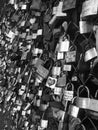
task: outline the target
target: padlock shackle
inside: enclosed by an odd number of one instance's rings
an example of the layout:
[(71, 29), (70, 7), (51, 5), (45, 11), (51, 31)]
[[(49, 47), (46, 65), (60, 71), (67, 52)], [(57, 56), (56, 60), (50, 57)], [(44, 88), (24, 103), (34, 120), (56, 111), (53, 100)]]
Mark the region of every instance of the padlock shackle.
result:
[[(73, 43), (75, 42), (70, 41), (70, 44), (73, 44), (69, 46), (71, 47), (69, 47), (69, 51), (71, 51), (71, 48), (74, 47), (75, 48), (74, 51), (78, 52), (77, 51), (77, 46)], [(72, 50), (72, 51), (73, 51), (74, 50)]]
[[(50, 71), (54, 63), (53, 59), (52, 58), (48, 58), (45, 62), (44, 65), (48, 62), (49, 62), (49, 68), (45, 68), (48, 69)], [(49, 61), (50, 59), (50, 63)], [(44, 66), (44, 67), (45, 67), (46, 66)]]
[(98, 96), (98, 88), (95, 93), (95, 97), (97, 100)]
[(77, 90), (77, 97), (79, 97), (81, 87), (82, 88), (84, 89), (84, 87), (87, 93), (87, 97), (89, 98), (90, 96), (90, 92), (87, 86), (81, 85), (80, 86)]
[(76, 95), (74, 98), (73, 96), (73, 99), (71, 101), (72, 104), (74, 104), (75, 100), (77, 97)]
[(70, 88), (71, 86), (73, 92), (74, 90), (74, 86), (70, 81), (68, 84), (67, 82), (65, 89), (68, 90), (68, 86)]

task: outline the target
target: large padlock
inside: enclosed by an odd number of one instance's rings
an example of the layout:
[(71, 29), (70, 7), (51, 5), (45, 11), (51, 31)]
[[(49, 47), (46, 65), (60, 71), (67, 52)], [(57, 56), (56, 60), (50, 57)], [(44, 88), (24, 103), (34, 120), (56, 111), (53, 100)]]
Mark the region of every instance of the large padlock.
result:
[(72, 100), (70, 106), (69, 104), (68, 113), (69, 115), (75, 118), (81, 118), (82, 119), (83, 118), (85, 113), (83, 109), (81, 109), (75, 105), (75, 101), (76, 97), (75, 96)]
[(97, 15), (97, 13), (98, 1), (96, 0), (86, 0), (88, 1), (84, 1), (82, 5), (82, 9), (80, 17), (82, 18), (86, 18), (90, 16), (90, 18), (92, 18)]
[(86, 62), (97, 57), (97, 55), (98, 57), (97, 52), (95, 47), (92, 47), (92, 48), (86, 51), (85, 54), (85, 58), (84, 56), (85, 62)]
[[(86, 86), (81, 85), (78, 89), (77, 91), (77, 95), (76, 102), (77, 107), (85, 109), (89, 109), (90, 105), (90, 99), (91, 101), (90, 97), (90, 93), (88, 87)], [(80, 97), (80, 90), (82, 87), (82, 93), (83, 95), (83, 90), (86, 90), (86, 94), (87, 92), (86, 97)]]
[[(50, 58), (47, 60), (44, 65), (39, 65), (36, 71), (37, 77), (36, 78), (38, 78), (38, 79), (40, 78), (41, 80), (46, 79), (53, 65), (53, 59)], [(41, 77), (41, 78), (40, 77)]]
[[(68, 101), (72, 101), (74, 94), (74, 85), (71, 83), (67, 83), (67, 84), (63, 92), (63, 100)], [(69, 90), (68, 91), (68, 89), (69, 89)], [(70, 89), (71, 89), (71, 90), (70, 91)]]
[[(87, 115), (93, 119), (96, 120), (98, 120), (98, 110), (97, 112), (95, 108), (95, 111), (93, 110), (94, 111), (90, 110), (85, 110)], [(95, 100), (98, 101), (98, 90), (96, 90), (95, 96)], [(98, 105), (97, 103), (96, 106)], [(92, 107), (94, 107), (93, 105)]]

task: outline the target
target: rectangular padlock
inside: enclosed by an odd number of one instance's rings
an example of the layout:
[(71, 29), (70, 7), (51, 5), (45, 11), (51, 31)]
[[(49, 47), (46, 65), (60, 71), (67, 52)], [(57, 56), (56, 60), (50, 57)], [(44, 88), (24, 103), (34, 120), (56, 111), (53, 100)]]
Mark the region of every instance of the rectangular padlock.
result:
[(57, 52), (57, 60), (63, 60), (64, 58), (64, 53), (62, 52)]
[(70, 101), (74, 98), (73, 97), (74, 92), (72, 91), (65, 90), (64, 93), (64, 100)]
[(63, 71), (71, 71), (72, 66), (68, 64), (65, 64), (63, 67)]
[(46, 78), (48, 75), (49, 74), (49, 70), (48, 70), (44, 67), (41, 65), (39, 65), (36, 71), (38, 74), (44, 78)]
[(70, 43), (68, 39), (67, 38), (65, 39), (60, 41), (59, 52), (65, 52), (69, 51), (69, 45)]
[(64, 87), (66, 84), (66, 75), (63, 76), (58, 78), (57, 82), (57, 86)]
[(88, 16), (97, 15), (98, 1), (96, 0), (88, 0), (84, 1), (82, 5), (82, 9), (80, 17), (83, 18)]
[(65, 57), (66, 63), (69, 63), (77, 61), (76, 60), (76, 51), (68, 51), (67, 53), (66, 51)]
[(57, 95), (61, 95), (62, 91), (62, 88), (60, 87), (55, 87), (54, 90), (54, 94)]

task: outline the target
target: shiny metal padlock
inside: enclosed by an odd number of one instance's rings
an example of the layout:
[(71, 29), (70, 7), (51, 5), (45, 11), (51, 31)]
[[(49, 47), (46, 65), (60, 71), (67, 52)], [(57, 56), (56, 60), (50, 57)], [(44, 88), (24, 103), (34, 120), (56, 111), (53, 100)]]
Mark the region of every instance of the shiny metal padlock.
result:
[(64, 64), (63, 67), (63, 71), (71, 71), (72, 67), (72, 65), (70, 64)]
[(92, 32), (90, 31), (93, 31), (93, 24), (89, 23), (86, 21), (84, 21), (80, 20), (79, 25), (80, 34)]
[(41, 127), (45, 129), (46, 127), (47, 129), (48, 124), (48, 120), (46, 120), (42, 119), (41, 122)]
[(39, 65), (36, 71), (36, 78), (40, 80), (41, 78), (41, 83), (43, 79), (46, 79), (49, 73), (51, 68), (52, 68), (53, 64), (53, 58), (52, 60), (51, 58), (47, 60), (43, 65)]
[(57, 60), (63, 60), (64, 58), (64, 53), (62, 52), (57, 52)]
[[(98, 120), (98, 110), (97, 110), (97, 106), (98, 106), (98, 89), (96, 90), (96, 92), (95, 92), (95, 99), (93, 99), (93, 101), (95, 100), (95, 103), (93, 102), (93, 104), (89, 104), (92, 105), (93, 109), (90, 108), (90, 110), (86, 110), (86, 112), (92, 119)], [(95, 105), (96, 104), (96, 105)], [(90, 106), (91, 107), (91, 106)], [(96, 107), (95, 107), (96, 106)]]
[(93, 18), (93, 16), (97, 15), (97, 13), (98, 1), (96, 0), (86, 0), (88, 1), (84, 1), (82, 5), (82, 9), (81, 13), (80, 18), (85, 18), (89, 16), (92, 18)]
[(69, 51), (69, 47), (70, 43), (69, 38), (65, 37), (67, 36), (62, 36), (59, 41), (59, 52), (65, 52)]
[(94, 47), (90, 49), (85, 52), (85, 57), (84, 58), (85, 62), (86, 62), (92, 59), (97, 57), (98, 56), (97, 53), (96, 48)]
[[(65, 87), (63, 95), (63, 99), (66, 101), (72, 101), (74, 94), (74, 85), (71, 83), (67, 83), (66, 87)], [(67, 90), (70, 89), (71, 88), (71, 90)]]
[(76, 98), (75, 96), (72, 100), (71, 104), (72, 103), (71, 105), (70, 103), (68, 110), (68, 114), (76, 118), (78, 117), (79, 112), (80, 108), (75, 105), (74, 104), (75, 98)]
[(58, 95), (58, 96), (62, 94), (62, 88), (60, 87), (55, 87), (54, 90), (54, 95)]
[(52, 69), (52, 75), (55, 76), (59, 76), (61, 72), (61, 67), (57, 66), (54, 66)]
[(49, 24), (50, 26), (54, 24), (58, 17), (66, 17), (67, 15), (67, 14), (62, 12), (63, 2), (64, 1), (60, 1), (58, 6), (54, 9), (56, 9), (56, 13), (54, 10), (53, 14), (54, 12), (55, 14), (51, 20), (50, 19)]
[[(80, 108), (87, 109), (90, 107), (90, 99), (91, 101), (90, 97), (90, 93), (88, 87), (86, 86), (81, 85), (78, 89), (77, 92), (76, 105), (76, 106)], [(83, 90), (85, 89), (87, 93), (86, 97), (80, 97), (79, 93), (80, 95), (80, 91), (81, 87)], [(83, 92), (84, 91), (82, 91), (82, 92)]]
[(10, 4), (14, 4), (15, 2), (15, 0), (10, 0), (9, 2)]

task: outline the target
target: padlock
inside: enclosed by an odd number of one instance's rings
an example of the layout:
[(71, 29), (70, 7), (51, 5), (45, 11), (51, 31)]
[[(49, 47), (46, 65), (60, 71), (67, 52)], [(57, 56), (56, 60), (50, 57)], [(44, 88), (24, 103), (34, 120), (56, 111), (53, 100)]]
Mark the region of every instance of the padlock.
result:
[[(59, 52), (65, 52), (69, 51), (69, 47), (70, 43), (69, 38), (68, 39), (66, 35), (65, 37), (64, 35), (60, 37), (59, 42)], [(69, 37), (70, 36), (68, 36), (68, 37)]]
[(58, 96), (62, 95), (62, 90), (64, 90), (60, 87), (55, 87), (54, 90), (54, 95), (58, 95)]
[[(52, 13), (56, 13), (53, 17), (49, 22), (49, 25), (52, 26), (55, 22), (57, 19), (58, 18), (66, 17), (67, 15), (67, 14), (62, 12), (63, 2), (64, 1), (59, 1), (59, 3), (57, 7), (55, 9), (58, 11)], [(53, 9), (53, 11), (54, 11), (54, 10)]]
[(78, 118), (82, 120), (84, 118), (84, 114), (85, 114), (84, 110), (80, 108), (75, 105), (75, 101), (76, 97), (75, 96), (72, 100), (70, 106), (69, 104), (68, 113), (69, 115), (75, 118)]
[(65, 87), (66, 85), (66, 81), (67, 75), (63, 73), (58, 77), (57, 84), (57, 86), (61, 87)]
[(57, 81), (57, 79), (53, 77), (51, 77), (49, 76), (46, 82), (46, 86), (52, 89), (54, 89), (56, 85)]
[[(64, 100), (68, 101), (72, 101), (74, 94), (74, 85), (71, 83), (67, 83), (66, 87), (65, 87), (64, 91), (63, 95), (64, 93), (63, 98)], [(67, 90), (70, 89), (71, 88), (71, 90)]]
[(80, 20), (79, 25), (79, 29), (81, 34), (85, 33), (89, 33), (89, 32), (93, 31), (93, 24), (89, 23), (90, 22)]
[(64, 53), (62, 52), (57, 52), (57, 60), (63, 60), (64, 58)]
[(46, 120), (42, 119), (41, 122), (41, 127), (45, 129), (46, 127), (47, 129), (48, 124), (48, 120)]
[(15, 2), (15, 0), (10, 0), (9, 2), (10, 4), (14, 4)]
[(89, 1), (84, 1), (82, 5), (82, 10), (80, 16), (80, 18), (86, 18), (90, 16), (91, 19), (97, 15), (97, 11), (98, 3), (96, 0), (90, 1), (92, 0), (87, 0)]
[(98, 56), (97, 53), (96, 48), (94, 47), (90, 49), (85, 52), (85, 55), (84, 59), (85, 57), (85, 62), (86, 62), (97, 57)]
[[(86, 86), (81, 85), (78, 89), (77, 91), (77, 95), (76, 102), (77, 107), (85, 109), (88, 109), (90, 106), (90, 93), (88, 87)], [(84, 91), (85, 89), (87, 94), (86, 97), (80, 97), (79, 93), (80, 95), (80, 91), (81, 87)], [(83, 94), (83, 91), (82, 92)]]
[(70, 64), (64, 64), (63, 67), (63, 71), (69, 71), (70, 72), (72, 68), (72, 65)]
[(65, 53), (65, 57), (66, 63), (71, 63), (76, 62), (77, 54), (76, 56), (77, 52), (76, 54), (77, 50), (77, 48), (74, 44), (73, 42), (72, 45), (69, 47), (69, 51)]
[(51, 69), (53, 65), (53, 59), (49, 58), (42, 67), (42, 65), (39, 65), (36, 71), (37, 75), (37, 77), (36, 78), (40, 80), (41, 80), (42, 83), (43, 79), (46, 79), (49, 73), (49, 72)]
[(62, 61), (58, 60), (54, 63), (52, 70), (52, 75), (55, 76), (59, 76), (61, 72), (61, 62)]

